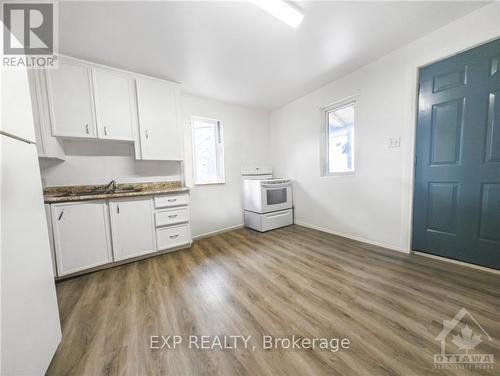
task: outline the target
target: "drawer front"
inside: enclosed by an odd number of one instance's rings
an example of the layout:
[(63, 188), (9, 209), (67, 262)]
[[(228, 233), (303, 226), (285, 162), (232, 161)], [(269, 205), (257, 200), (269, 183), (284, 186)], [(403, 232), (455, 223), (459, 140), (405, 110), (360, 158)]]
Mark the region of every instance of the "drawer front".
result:
[(157, 246), (158, 250), (163, 250), (181, 245), (188, 244), (190, 240), (189, 237), (189, 231), (187, 223), (186, 225), (182, 225), (169, 227), (159, 228), (156, 230), (157, 238)]
[(189, 219), (188, 207), (180, 207), (178, 208), (167, 209), (157, 210), (155, 213), (156, 227), (158, 227), (180, 223), (187, 222)]
[(292, 209), (285, 210), (271, 213), (263, 214), (261, 217), (261, 221), (262, 231), (266, 231), (285, 226), (293, 224), (293, 213)]
[(189, 197), (187, 193), (182, 193), (184, 194), (176, 194), (160, 196), (155, 196), (154, 198), (155, 208), (173, 207), (176, 206), (184, 205), (188, 205), (189, 201)]

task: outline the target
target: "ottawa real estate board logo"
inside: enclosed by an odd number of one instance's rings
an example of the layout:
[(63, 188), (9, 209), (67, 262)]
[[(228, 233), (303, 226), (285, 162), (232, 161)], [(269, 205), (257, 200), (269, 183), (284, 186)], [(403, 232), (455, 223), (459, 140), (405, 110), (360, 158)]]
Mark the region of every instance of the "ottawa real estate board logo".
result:
[(47, 68), (56, 68), (57, 61), (56, 56), (58, 44), (57, 25), (57, 2), (47, 1), (34, 1), (30, 2), (2, 2), (3, 40), (3, 49), (2, 64), (4, 67)]
[(478, 348), (483, 343), (487, 343), (493, 340), (474, 317), (464, 308), (461, 308), (455, 316), (450, 320), (443, 320), (443, 329), (438, 335), (435, 340), (440, 342), (441, 350), (440, 354), (434, 354), (434, 368), (471, 369), (493, 369), (494, 365), (494, 354), (481, 353)]

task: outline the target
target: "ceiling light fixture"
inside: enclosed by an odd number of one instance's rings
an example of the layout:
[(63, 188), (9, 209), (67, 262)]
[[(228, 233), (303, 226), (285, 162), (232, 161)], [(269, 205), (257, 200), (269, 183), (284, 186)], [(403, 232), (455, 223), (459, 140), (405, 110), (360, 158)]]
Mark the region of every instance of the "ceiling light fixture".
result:
[(285, 0), (252, 0), (255, 4), (272, 15), (290, 26), (294, 28), (298, 27), (302, 21), (304, 16), (303, 13), (290, 2)]

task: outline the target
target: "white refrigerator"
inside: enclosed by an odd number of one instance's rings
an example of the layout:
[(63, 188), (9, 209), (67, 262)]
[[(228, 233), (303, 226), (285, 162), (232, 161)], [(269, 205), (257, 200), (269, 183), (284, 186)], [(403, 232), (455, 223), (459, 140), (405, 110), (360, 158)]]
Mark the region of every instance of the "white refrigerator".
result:
[[(0, 80), (1, 88), (0, 159), (0, 237), (1, 308), (0, 345), (0, 375), (44, 375), (61, 339), (61, 331), (46, 219), (44, 208), (41, 179), (37, 154), (30, 94), (26, 69), (15, 69), (1, 68)], [(0, 22), (0, 41), (3, 40), (3, 26)]]

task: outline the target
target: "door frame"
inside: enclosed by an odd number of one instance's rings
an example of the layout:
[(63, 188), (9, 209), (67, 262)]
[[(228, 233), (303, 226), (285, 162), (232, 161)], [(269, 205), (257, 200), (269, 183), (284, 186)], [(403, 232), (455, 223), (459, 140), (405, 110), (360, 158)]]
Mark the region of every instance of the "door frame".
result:
[[(484, 270), (500, 273), (500, 272), (494, 269), (481, 266), (470, 263), (424, 253), (412, 249), (414, 209), (414, 197), (416, 177), (415, 178), (416, 169), (415, 163), (416, 153), (418, 117), (419, 99), (419, 89), (420, 73), (421, 69), (433, 64), (455, 56), (493, 41), (500, 39), (500, 34), (490, 38), (476, 42), (457, 51), (441, 55), (425, 62), (418, 63), (412, 71), (412, 94), (411, 109), (410, 113), (413, 114), (413, 120), (409, 144), (411, 148), (404, 166), (409, 166), (410, 171), (408, 173), (410, 191), (409, 194), (409, 217), (407, 230), (409, 235), (403, 250), (410, 254), (417, 254), (443, 260)], [(404, 207), (402, 207), (402, 219), (404, 219)]]

